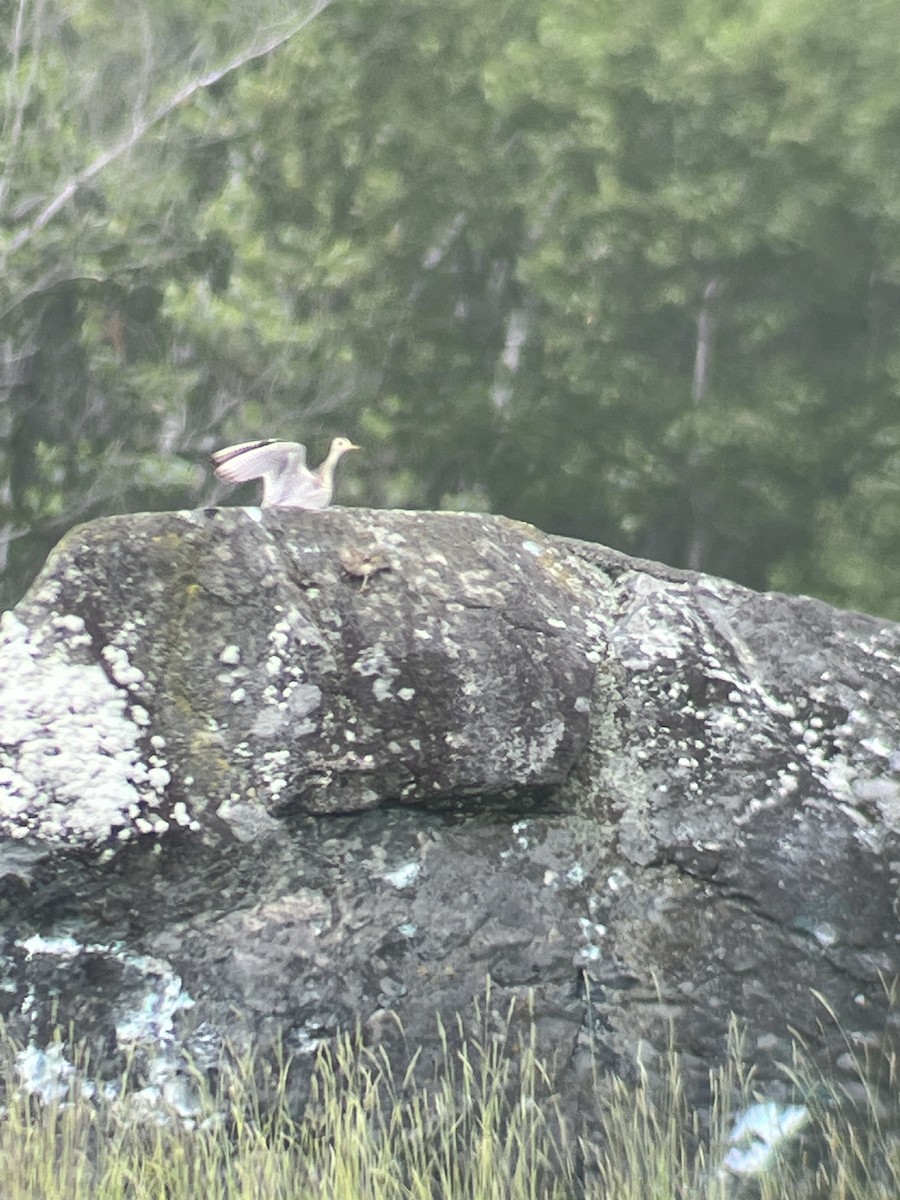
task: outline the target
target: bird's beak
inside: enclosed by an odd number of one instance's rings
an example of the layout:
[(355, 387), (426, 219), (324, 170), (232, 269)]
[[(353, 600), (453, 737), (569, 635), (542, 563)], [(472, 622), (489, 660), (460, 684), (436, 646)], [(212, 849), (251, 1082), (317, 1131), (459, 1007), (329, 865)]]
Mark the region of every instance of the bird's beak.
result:
[(351, 443), (345, 448), (348, 450), (359, 450), (362, 448), (355, 444)]

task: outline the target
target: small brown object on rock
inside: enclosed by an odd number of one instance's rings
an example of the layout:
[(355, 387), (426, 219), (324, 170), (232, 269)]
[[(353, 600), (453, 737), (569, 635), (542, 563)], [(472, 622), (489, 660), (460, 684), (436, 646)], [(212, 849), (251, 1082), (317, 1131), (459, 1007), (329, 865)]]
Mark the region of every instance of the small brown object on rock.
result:
[(339, 548), (338, 554), (343, 568), (349, 575), (362, 578), (363, 582), (360, 590), (364, 591), (370, 577), (380, 571), (391, 570), (391, 565), (383, 549), (376, 545), (365, 548), (346, 545)]

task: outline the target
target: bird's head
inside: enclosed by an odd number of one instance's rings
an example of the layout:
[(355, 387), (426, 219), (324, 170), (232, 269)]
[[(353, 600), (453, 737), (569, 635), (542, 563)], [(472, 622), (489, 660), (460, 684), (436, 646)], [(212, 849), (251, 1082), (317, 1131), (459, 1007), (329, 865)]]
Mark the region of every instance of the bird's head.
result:
[(341, 436), (333, 438), (330, 449), (329, 457), (336, 461), (342, 454), (348, 451), (359, 450), (359, 446), (353, 443), (348, 438)]

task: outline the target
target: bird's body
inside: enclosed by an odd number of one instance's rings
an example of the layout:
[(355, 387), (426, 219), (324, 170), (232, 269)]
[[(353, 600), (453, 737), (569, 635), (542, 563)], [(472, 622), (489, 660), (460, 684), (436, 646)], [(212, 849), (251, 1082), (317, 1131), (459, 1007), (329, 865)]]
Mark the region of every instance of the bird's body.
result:
[(391, 563), (382, 546), (374, 544), (366, 547), (350, 545), (340, 546), (338, 554), (342, 565), (347, 574), (362, 579), (362, 585), (360, 591), (365, 591), (369, 578), (378, 572), (392, 570)]
[(332, 442), (328, 455), (318, 468), (311, 470), (306, 466), (306, 449), (302, 444), (274, 439), (267, 439), (234, 445), (215, 452), (211, 456), (216, 476), (232, 484), (260, 478), (263, 484), (262, 507), (295, 507), (305, 509), (323, 509), (331, 503), (335, 466), (344, 452), (360, 448), (344, 437), (335, 437)]

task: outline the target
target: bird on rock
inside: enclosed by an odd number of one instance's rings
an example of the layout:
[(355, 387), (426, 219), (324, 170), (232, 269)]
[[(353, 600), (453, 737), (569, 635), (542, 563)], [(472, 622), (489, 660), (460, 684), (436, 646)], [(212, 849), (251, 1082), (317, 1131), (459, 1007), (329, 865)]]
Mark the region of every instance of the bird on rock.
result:
[(350, 575), (362, 579), (361, 593), (365, 591), (369, 578), (378, 572), (392, 570), (392, 564), (381, 546), (374, 544), (366, 547), (351, 545), (344, 545), (339, 548), (338, 555), (345, 572)]
[(295, 507), (305, 509), (324, 509), (332, 502), (334, 473), (338, 461), (345, 452), (360, 448), (345, 437), (334, 437), (326, 458), (318, 468), (311, 470), (306, 466), (306, 448), (302, 444), (274, 439), (267, 439), (234, 445), (214, 452), (211, 456), (216, 476), (231, 484), (261, 478), (263, 486), (261, 505), (265, 507)]

